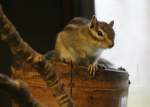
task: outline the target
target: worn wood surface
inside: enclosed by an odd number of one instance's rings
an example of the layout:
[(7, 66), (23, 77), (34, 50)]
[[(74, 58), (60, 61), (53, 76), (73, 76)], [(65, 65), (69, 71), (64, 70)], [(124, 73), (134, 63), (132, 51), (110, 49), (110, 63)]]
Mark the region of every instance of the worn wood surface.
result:
[[(128, 76), (129, 76), (127, 72), (116, 69), (102, 70), (100, 70), (96, 72), (96, 76), (94, 78), (90, 77), (86, 67), (77, 66), (73, 66), (73, 68), (69, 65), (61, 63), (55, 63), (54, 69), (56, 70), (60, 78), (64, 84), (67, 93), (71, 95), (75, 103), (76, 107), (126, 107), (128, 92), (129, 83)], [(32, 93), (35, 98), (48, 107), (59, 107), (56, 102), (55, 100), (49, 92), (49, 90), (46, 85), (45, 83), (35, 69), (30, 66), (25, 64), (23, 68), (18, 69), (14, 74), (14, 78), (19, 78), (25, 80), (28, 84)]]

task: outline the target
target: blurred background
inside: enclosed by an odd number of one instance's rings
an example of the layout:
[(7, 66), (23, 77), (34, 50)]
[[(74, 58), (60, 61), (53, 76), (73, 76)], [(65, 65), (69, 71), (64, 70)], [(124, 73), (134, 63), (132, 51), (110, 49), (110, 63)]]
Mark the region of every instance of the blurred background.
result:
[(126, 68), (130, 75), (131, 84), (129, 92), (128, 105), (128, 107), (150, 107), (150, 84), (149, 86), (150, 78), (150, 1), (148, 0), (95, 0), (95, 4), (96, 16), (97, 16), (99, 20), (104, 20), (110, 22), (108, 21), (114, 20), (115, 22), (114, 27), (116, 34), (115, 46), (114, 48), (103, 53), (103, 57), (111, 61), (118, 66), (122, 66)]

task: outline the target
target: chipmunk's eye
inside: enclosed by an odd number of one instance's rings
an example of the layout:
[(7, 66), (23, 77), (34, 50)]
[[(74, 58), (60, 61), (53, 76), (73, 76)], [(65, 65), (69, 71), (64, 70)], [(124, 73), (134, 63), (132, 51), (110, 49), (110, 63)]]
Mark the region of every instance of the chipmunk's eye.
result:
[(97, 34), (100, 36), (103, 36), (103, 33), (100, 31), (99, 30)]

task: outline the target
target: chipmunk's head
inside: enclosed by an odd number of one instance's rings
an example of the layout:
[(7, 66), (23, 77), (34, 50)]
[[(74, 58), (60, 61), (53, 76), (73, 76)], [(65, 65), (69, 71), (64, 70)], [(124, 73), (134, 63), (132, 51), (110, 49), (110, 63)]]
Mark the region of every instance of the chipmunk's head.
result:
[(94, 16), (93, 16), (89, 24), (89, 31), (91, 32), (91, 36), (93, 39), (94, 45), (100, 48), (112, 48), (114, 45), (114, 40), (115, 34), (113, 28), (114, 21), (112, 21), (109, 23), (97, 21), (96, 17)]

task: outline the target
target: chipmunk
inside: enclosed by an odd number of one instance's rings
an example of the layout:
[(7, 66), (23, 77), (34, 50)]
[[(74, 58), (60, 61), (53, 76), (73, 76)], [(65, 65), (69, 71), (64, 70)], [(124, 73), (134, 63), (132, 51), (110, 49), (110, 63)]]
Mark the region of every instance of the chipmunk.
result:
[(102, 51), (108, 48), (112, 48), (114, 45), (114, 40), (115, 34), (113, 29), (114, 21), (112, 21), (109, 23), (107, 23), (103, 21), (98, 21), (95, 16), (92, 16), (92, 19), (90, 20), (84, 18), (78, 17), (72, 19), (57, 36), (56, 40), (55, 49), (54, 48), (55, 51), (58, 55), (59, 60), (65, 62), (69, 63), (70, 61), (74, 64), (88, 66), (90, 74), (94, 76), (97, 66), (98, 57), (101, 55)]

